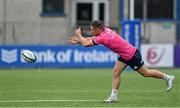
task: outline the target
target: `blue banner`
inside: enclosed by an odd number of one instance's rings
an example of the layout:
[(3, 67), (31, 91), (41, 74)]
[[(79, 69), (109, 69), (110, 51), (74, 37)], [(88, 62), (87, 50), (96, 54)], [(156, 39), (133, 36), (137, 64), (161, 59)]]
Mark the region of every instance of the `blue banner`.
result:
[[(74, 68), (89, 67), (113, 67), (114, 63), (117, 59), (118, 55), (117, 55), (111, 51), (106, 48), (102, 46), (85, 47), (77, 45), (73, 46), (69, 45), (55, 46), (42, 46), (22, 45), (9, 45), (7, 46), (0, 46), (0, 67), (3, 68), (11, 68), (15, 67), (20, 68), (39, 67), (43, 68), (54, 67)], [(33, 51), (36, 54), (37, 58), (37, 62), (35, 63), (28, 63), (24, 61), (21, 54), (23, 50), (27, 50), (25, 49)]]
[(122, 23), (122, 37), (131, 44), (136, 47), (140, 49), (141, 41), (141, 25), (140, 20), (123, 20)]

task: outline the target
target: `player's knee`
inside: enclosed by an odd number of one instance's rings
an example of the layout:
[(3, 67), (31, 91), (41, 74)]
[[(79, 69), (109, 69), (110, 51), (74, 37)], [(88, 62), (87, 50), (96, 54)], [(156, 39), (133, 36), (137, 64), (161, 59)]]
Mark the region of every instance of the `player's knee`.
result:
[(138, 70), (138, 71), (142, 76), (147, 77), (151, 76), (150, 70), (146, 69), (140, 69), (142, 70)]
[(144, 77), (149, 77), (150, 75), (151, 74), (147, 71), (142, 74)]
[(143, 74), (144, 77), (148, 77), (149, 75), (146, 73)]
[(113, 77), (115, 77), (115, 78), (120, 76), (120, 71), (119, 71), (115, 69), (113, 71)]

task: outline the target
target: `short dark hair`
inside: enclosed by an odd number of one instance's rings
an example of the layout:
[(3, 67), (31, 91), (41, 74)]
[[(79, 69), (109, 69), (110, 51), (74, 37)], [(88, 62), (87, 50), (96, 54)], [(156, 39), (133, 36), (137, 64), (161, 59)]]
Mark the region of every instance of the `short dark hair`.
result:
[(91, 22), (90, 25), (91, 26), (96, 28), (103, 29), (104, 27), (103, 23), (102, 22), (98, 20), (95, 20)]

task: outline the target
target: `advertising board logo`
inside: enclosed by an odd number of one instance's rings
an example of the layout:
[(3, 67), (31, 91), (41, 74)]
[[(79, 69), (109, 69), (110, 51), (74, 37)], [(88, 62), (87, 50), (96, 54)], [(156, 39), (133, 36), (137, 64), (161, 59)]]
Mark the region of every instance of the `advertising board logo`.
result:
[(147, 61), (151, 64), (155, 64), (159, 63), (164, 55), (165, 51), (165, 48), (164, 48), (151, 47), (148, 49), (147, 56)]
[(125, 40), (129, 42), (130, 32), (130, 25), (126, 24), (124, 27), (124, 32)]
[(17, 49), (9, 50), (1, 49), (1, 57), (2, 61), (8, 63), (12, 63), (17, 61)]

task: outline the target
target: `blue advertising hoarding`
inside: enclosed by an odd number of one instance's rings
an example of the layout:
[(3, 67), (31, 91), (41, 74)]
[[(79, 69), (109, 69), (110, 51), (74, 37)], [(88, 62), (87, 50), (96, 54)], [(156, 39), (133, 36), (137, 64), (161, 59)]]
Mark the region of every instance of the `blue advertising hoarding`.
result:
[(141, 24), (140, 20), (123, 20), (122, 23), (122, 37), (131, 44), (136, 47), (140, 49), (141, 41)]
[[(117, 55), (111, 51), (106, 48), (102, 46), (85, 47), (76, 45), (74, 46), (69, 45), (49, 46), (42, 46), (24, 45), (11, 45), (7, 46), (0, 46), (0, 67), (3, 68), (11, 68), (15, 67), (19, 68), (40, 67), (45, 68), (52, 67), (65, 67), (72, 68), (91, 67), (113, 67), (114, 65), (114, 63), (117, 59)], [(37, 58), (37, 62), (33, 64), (32, 63), (28, 63), (23, 60), (21, 54), (23, 50), (25, 50), (27, 49), (32, 51), (36, 54)]]

